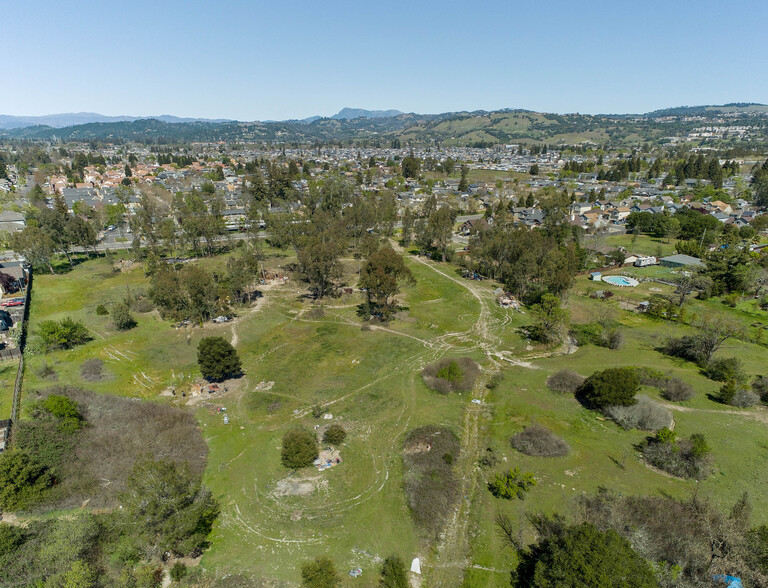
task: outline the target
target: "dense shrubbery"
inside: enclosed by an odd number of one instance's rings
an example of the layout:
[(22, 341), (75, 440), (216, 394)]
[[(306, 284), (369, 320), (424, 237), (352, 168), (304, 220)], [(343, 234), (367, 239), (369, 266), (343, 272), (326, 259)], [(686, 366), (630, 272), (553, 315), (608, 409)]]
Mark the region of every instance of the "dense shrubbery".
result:
[(584, 382), (586, 378), (580, 374), (572, 370), (566, 369), (562, 369), (557, 372), (549, 376), (546, 381), (546, 385), (554, 392), (562, 394), (574, 394)]
[(546, 520), (538, 526), (544, 533), (539, 533), (539, 541), (520, 554), (519, 562), (512, 575), (512, 585), (521, 588), (548, 588), (558, 586), (642, 588), (655, 588), (659, 585), (649, 564), (633, 550), (629, 542), (612, 529), (602, 532), (590, 523), (567, 526), (560, 519)]
[(311, 465), (318, 455), (318, 448), (315, 436), (310, 432), (300, 428), (296, 428), (286, 433), (283, 437), (281, 455), (281, 462), (285, 467), (293, 469), (305, 467)]
[(567, 443), (545, 427), (537, 423), (533, 423), (521, 432), (514, 435), (510, 440), (512, 447), (524, 454), (533, 456), (554, 457), (559, 457), (567, 455), (570, 449)]
[(133, 536), (137, 538), (142, 554), (146, 557), (158, 557), (168, 551), (178, 556), (197, 555), (204, 548), (213, 523), (219, 512), (218, 506), (210, 492), (201, 485), (199, 478), (193, 475), (185, 462), (179, 465), (169, 460), (149, 460), (137, 461), (128, 480), (125, 491), (120, 494), (122, 525)]
[[(442, 528), (446, 517), (459, 497), (459, 482), (452, 469), (451, 464), (458, 456), (460, 448), (459, 441), (450, 430), (434, 426), (425, 426), (413, 430), (406, 437), (403, 448), (404, 478), (404, 486), (410, 509), (416, 523), (427, 532), (436, 536)], [(446, 459), (446, 454), (452, 458)]]
[(744, 495), (724, 514), (696, 492), (689, 500), (679, 500), (666, 495), (639, 496), (631, 495), (621, 496), (603, 489), (597, 495), (579, 497), (575, 511), (578, 521), (589, 522), (601, 530), (615, 529), (629, 541), (637, 552), (653, 565), (663, 586), (676, 587), (711, 586), (713, 575), (726, 573), (741, 578), (746, 586), (765, 586), (768, 581), (768, 527), (764, 526), (750, 529), (751, 506)]
[(15, 510), (24, 509), (41, 501), (44, 497), (46, 491), (54, 485), (55, 481), (50, 469), (38, 461), (35, 457), (20, 449), (8, 449), (0, 455), (0, 509), (7, 510)]
[(636, 404), (628, 406), (617, 405), (604, 407), (604, 412), (608, 416), (624, 429), (639, 429), (649, 431), (655, 431), (662, 428), (671, 426), (673, 421), (671, 412), (666, 408), (655, 402), (643, 394), (637, 398)]
[(674, 476), (701, 480), (709, 474), (710, 450), (703, 435), (694, 433), (690, 438), (678, 440), (676, 434), (668, 428), (663, 428), (653, 437), (648, 438), (642, 447), (643, 455), (650, 464)]
[(707, 377), (715, 381), (721, 382), (725, 382), (730, 380), (738, 382), (742, 382), (746, 380), (746, 375), (744, 372), (742, 361), (735, 357), (723, 358), (714, 359), (707, 364), (706, 373)]
[(755, 406), (760, 402), (760, 396), (754, 391), (749, 389), (744, 385), (738, 381), (731, 379), (725, 382), (716, 395), (716, 399), (722, 403), (743, 408)]
[(576, 392), (580, 401), (590, 408), (600, 409), (605, 407), (618, 405), (629, 406), (636, 403), (635, 395), (639, 389), (640, 383), (638, 376), (634, 368), (610, 368), (594, 373), (586, 379)]
[(84, 343), (91, 340), (88, 330), (82, 322), (67, 317), (58, 322), (51, 320), (42, 321), (38, 328), (38, 335), (43, 345), (46, 350), (61, 349), (68, 349)]
[(446, 358), (425, 367), (421, 374), (426, 385), (432, 389), (442, 394), (446, 394), (453, 391), (469, 391), (473, 389), (476, 380), (480, 372), (480, 367), (475, 361), (467, 357), (453, 359)]
[[(187, 463), (195, 476), (200, 477), (205, 464), (206, 448), (193, 413), (160, 404), (138, 402), (133, 399), (93, 393), (69, 387), (56, 387), (43, 393), (29, 392), (33, 399), (33, 419), (20, 421), (15, 429), (17, 447), (32, 455), (53, 474), (57, 482), (56, 486), (44, 496), (46, 505), (55, 508), (78, 508), (86, 499), (91, 508), (114, 508), (117, 504), (117, 494), (125, 488), (134, 463), (138, 458), (150, 455), (169, 457), (179, 463)], [(69, 422), (75, 419), (74, 406), (82, 418), (81, 423)], [(67, 398), (67, 403), (57, 407), (61, 402), (55, 398)], [(58, 414), (70, 416), (56, 417), (46, 406)]]

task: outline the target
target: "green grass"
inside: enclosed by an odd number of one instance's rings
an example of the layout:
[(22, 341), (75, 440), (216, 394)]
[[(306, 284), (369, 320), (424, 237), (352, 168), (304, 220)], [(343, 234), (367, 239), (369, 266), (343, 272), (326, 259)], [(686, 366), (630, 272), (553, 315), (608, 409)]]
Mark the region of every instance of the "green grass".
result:
[[(627, 340), (618, 352), (587, 345), (572, 355), (551, 357), (528, 342), (518, 329), (528, 323), (531, 315), (500, 308), (493, 300), (494, 283), (464, 281), (450, 264), (407, 262), (418, 282), (397, 296), (403, 309), (392, 324), (363, 327), (357, 312), (360, 293), (314, 303), (300, 299), (301, 283), (269, 288), (258, 311), (240, 310), (236, 323), (177, 330), (154, 313), (134, 313), (139, 325), (128, 332), (115, 332), (109, 318), (95, 315), (96, 304), (113, 304), (150, 286), (140, 267), (114, 274), (101, 259), (82, 263), (66, 275), (36, 275), (31, 306), (31, 335), (42, 320), (71, 316), (84, 322), (95, 335), (92, 341), (73, 350), (29, 357), (24, 389), (47, 387), (55, 383), (83, 386), (101, 393), (143, 397), (158, 402), (182, 402), (157, 396), (170, 383), (181, 389), (198, 375), (194, 352), (201, 336), (216, 334), (229, 339), (235, 334), (246, 377), (231, 385), (229, 394), (194, 408), (210, 451), (204, 479), (223, 509), (201, 565), (216, 575), (238, 574), (275, 583), (298, 583), (300, 563), (318, 555), (330, 555), (343, 575), (352, 567), (364, 568), (364, 586), (376, 581), (377, 559), (395, 553), (407, 560), (417, 555), (430, 562), (434, 546), (413, 526), (402, 489), (401, 445), (405, 434), (420, 424), (448, 426), (461, 438), (468, 395), (439, 395), (427, 389), (419, 375), (424, 366), (443, 357), (470, 356), (487, 369), (493, 366), (482, 347), (529, 358), (535, 368), (508, 367), (501, 384), (487, 394), (488, 405), (480, 421), (480, 448), (491, 446), (506, 460), (492, 470), (482, 470), (472, 500), (470, 533), (471, 561), (464, 583), (473, 586), (507, 586), (514, 555), (503, 543), (492, 520), (499, 511), (522, 523), (526, 512), (568, 512), (575, 496), (605, 486), (624, 494), (668, 493), (680, 497), (690, 496), (696, 484), (661, 475), (642, 464), (634, 447), (646, 433), (624, 430), (579, 405), (573, 398), (552, 394), (544, 384), (548, 375), (566, 366), (586, 375), (609, 366), (648, 365), (682, 378), (697, 389), (697, 396), (681, 404), (692, 412), (674, 412), (677, 430), (684, 436), (703, 431), (713, 449), (714, 474), (699, 485), (699, 492), (726, 506), (746, 489), (754, 502), (755, 522), (768, 522), (768, 473), (761, 466), (768, 454), (764, 422), (728, 411), (709, 397), (720, 385), (706, 379), (695, 365), (663, 356), (656, 350), (668, 336), (686, 333), (687, 327), (624, 311), (618, 313)], [(291, 428), (323, 426), (338, 421), (348, 431), (340, 465), (320, 473), (312, 468), (294, 474), (280, 466), (281, 437)], [(535, 419), (566, 440), (573, 450), (568, 457), (548, 459), (524, 456), (511, 449), (507, 439)], [(591, 322), (603, 302), (588, 298), (589, 289), (610, 289), (629, 300), (647, 299), (655, 287), (668, 294), (673, 288), (649, 281), (635, 288), (617, 288), (580, 277), (567, 301), (574, 322)], [(495, 500), (483, 486), (492, 473), (514, 465), (533, 473), (539, 482), (523, 503)], [(741, 357), (750, 375), (765, 373), (765, 347), (731, 340), (718, 355)], [(723, 312), (747, 322), (768, 318), (749, 301), (732, 309), (717, 301), (691, 301), (691, 313)], [(91, 385), (82, 381), (78, 372), (83, 361), (94, 356), (104, 360), (111, 378)], [(317, 488), (307, 496), (276, 496), (281, 481), (308, 477)], [(44, 360), (56, 370), (56, 379), (42, 379), (35, 372)], [(347, 260), (345, 282), (354, 284), (359, 261)], [(332, 421), (312, 418), (311, 407), (319, 405), (334, 417)], [(291, 261), (290, 256), (268, 259), (271, 269)], [(226, 263), (224, 256), (201, 262), (210, 267)], [(13, 374), (0, 367), (0, 379), (12, 382)], [(218, 408), (225, 407), (231, 422), (225, 425)], [(261, 381), (274, 383), (270, 389), (259, 389)], [(345, 577), (345, 585), (360, 584)]]
[(9, 419), (13, 400), (13, 393), (18, 365), (17, 361), (11, 360), (0, 362), (0, 420)]

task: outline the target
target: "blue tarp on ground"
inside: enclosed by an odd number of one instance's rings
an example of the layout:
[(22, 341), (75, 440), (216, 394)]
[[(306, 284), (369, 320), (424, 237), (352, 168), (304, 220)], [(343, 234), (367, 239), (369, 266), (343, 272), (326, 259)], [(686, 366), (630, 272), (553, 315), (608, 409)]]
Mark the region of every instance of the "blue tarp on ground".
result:
[(721, 586), (725, 588), (744, 588), (740, 578), (727, 575), (717, 575), (713, 577), (716, 586)]

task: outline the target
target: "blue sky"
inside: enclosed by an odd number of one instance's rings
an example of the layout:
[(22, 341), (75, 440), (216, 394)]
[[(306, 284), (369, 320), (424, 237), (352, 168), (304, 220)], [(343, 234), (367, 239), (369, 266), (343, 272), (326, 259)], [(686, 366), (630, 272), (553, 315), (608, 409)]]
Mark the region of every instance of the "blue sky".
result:
[(615, 113), (644, 112), (663, 107), (743, 101), (768, 103), (768, 2), (761, 0), (714, 2), (709, 0), (625, 1), (487, 1), (420, 0), (379, 2), (325, 0), (287, 2), (170, 0), (115, 2), (30, 0), (3, 2), (0, 42), (3, 57), (0, 114), (27, 115), (88, 111), (111, 115), (172, 115), (247, 120), (281, 119), (333, 114), (344, 106), (426, 113), (479, 109), (520, 108), (551, 112)]

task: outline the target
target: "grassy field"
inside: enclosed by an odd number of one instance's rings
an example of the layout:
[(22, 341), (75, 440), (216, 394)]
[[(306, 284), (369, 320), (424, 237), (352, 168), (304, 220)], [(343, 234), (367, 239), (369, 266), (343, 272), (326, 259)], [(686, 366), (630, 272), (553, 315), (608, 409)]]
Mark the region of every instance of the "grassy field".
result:
[[(301, 297), (305, 286), (292, 280), (263, 287), (263, 296), (229, 324), (177, 329), (154, 313), (135, 314), (139, 326), (127, 332), (115, 332), (109, 317), (94, 314), (98, 303), (109, 305), (150, 287), (140, 266), (115, 274), (102, 259), (85, 262), (65, 276), (36, 275), (31, 305), (31, 336), (42, 320), (71, 316), (86, 323), (94, 340), (73, 350), (28, 357), (25, 390), (67, 383), (100, 392), (191, 406), (210, 450), (204, 478), (223, 509), (200, 565), (216, 576), (237, 575), (275, 585), (296, 585), (302, 562), (317, 555), (330, 555), (344, 576), (344, 585), (373, 586), (380, 559), (395, 552), (407, 560), (422, 557), (425, 585), (459, 585), (463, 572), (459, 561), (470, 561), (462, 580), (468, 586), (507, 586), (514, 556), (494, 528), (494, 515), (501, 511), (523, 524), (525, 512), (567, 512), (575, 496), (605, 486), (624, 494), (668, 493), (680, 497), (690, 496), (697, 484), (668, 477), (646, 467), (634, 447), (647, 434), (622, 429), (568, 397), (555, 395), (544, 386), (548, 375), (566, 366), (586, 375), (609, 366), (649, 365), (683, 378), (695, 387), (698, 395), (674, 409), (676, 428), (683, 436), (703, 431), (713, 449), (714, 474), (699, 484), (699, 492), (726, 506), (748, 490), (758, 522), (768, 522), (768, 474), (761, 465), (767, 457), (765, 409), (731, 411), (707, 397), (719, 388), (690, 363), (669, 359), (655, 350), (666, 337), (689, 328), (626, 312), (618, 314), (627, 338), (622, 349), (613, 351), (588, 345), (569, 355), (553, 355), (530, 344), (518, 329), (530, 321), (529, 315), (500, 308), (493, 300), (491, 281), (473, 282), (458, 277), (454, 267), (411, 257), (407, 262), (418, 282), (399, 295), (402, 308), (392, 324), (363, 326), (358, 314), (359, 292), (313, 304)], [(413, 525), (403, 492), (401, 448), (405, 433), (426, 423), (449, 427), (463, 443), (456, 469), (462, 476), (463, 500), (442, 541), (432, 542)], [(242, 359), (245, 377), (228, 382), (224, 395), (202, 399), (158, 396), (168, 385), (184, 391), (198, 374), (194, 353), (200, 337), (216, 333), (234, 342)], [(279, 463), (282, 434), (297, 426), (318, 431), (337, 421), (349, 434), (341, 449), (341, 463), (329, 470), (288, 471)], [(419, 373), (424, 366), (445, 356), (472, 356), (485, 370), (472, 394), (442, 396), (425, 388)], [(570, 444), (572, 452), (565, 458), (528, 458), (512, 449), (507, 439), (535, 420), (553, 430)], [(495, 500), (484, 486), (491, 474), (513, 465), (533, 473), (539, 482), (524, 502)], [(592, 321), (600, 302), (588, 297), (597, 285), (580, 276), (568, 300), (573, 322)], [(731, 341), (720, 355), (738, 355), (751, 375), (764, 373), (765, 347)], [(717, 301), (693, 301), (696, 313), (714, 308), (746, 321), (768, 320), (767, 314), (745, 301), (734, 310)], [(96, 356), (104, 361), (110, 376), (102, 382), (85, 383), (79, 374), (82, 362)], [(645, 299), (657, 289), (669, 293), (671, 287), (649, 282), (624, 290), (601, 283), (627, 299)], [(477, 468), (477, 457), (489, 446), (504, 460), (491, 470)], [(503, 371), (503, 381), (492, 391), (483, 387), (492, 373)], [(348, 260), (345, 281), (354, 285), (357, 261)], [(292, 259), (272, 256), (265, 265), (273, 270)], [(345, 573), (359, 565), (364, 577), (352, 581)], [(316, 405), (331, 418), (314, 418), (312, 410)], [(208, 266), (223, 264), (224, 258), (203, 261)], [(12, 380), (14, 375), (1, 371), (0, 380)], [(44, 375), (44, 363), (56, 375)], [(658, 399), (656, 389), (644, 392)]]
[(0, 420), (8, 419), (10, 416), (13, 398), (13, 392), (18, 366), (18, 362), (14, 360), (0, 361)]

